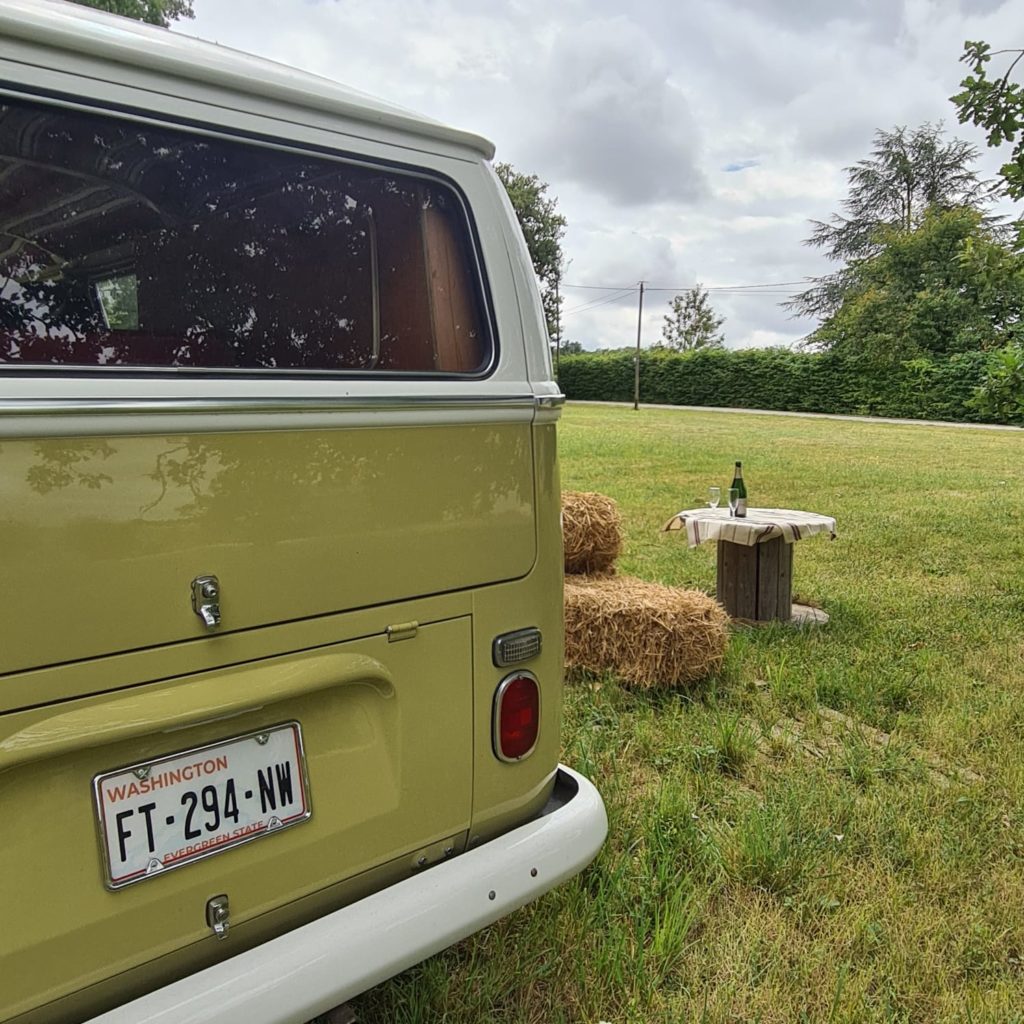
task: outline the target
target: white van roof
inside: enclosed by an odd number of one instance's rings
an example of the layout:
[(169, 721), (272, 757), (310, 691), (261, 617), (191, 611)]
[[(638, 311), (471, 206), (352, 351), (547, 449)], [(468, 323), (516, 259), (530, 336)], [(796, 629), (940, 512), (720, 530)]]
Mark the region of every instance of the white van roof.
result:
[(4, 0), (0, 5), (0, 35), (147, 70), (167, 73), (181, 78), (333, 113), (346, 118), (470, 148), (489, 160), (494, 156), (494, 144), (479, 135), (456, 129), (354, 90), (326, 78), (179, 33), (58, 0)]

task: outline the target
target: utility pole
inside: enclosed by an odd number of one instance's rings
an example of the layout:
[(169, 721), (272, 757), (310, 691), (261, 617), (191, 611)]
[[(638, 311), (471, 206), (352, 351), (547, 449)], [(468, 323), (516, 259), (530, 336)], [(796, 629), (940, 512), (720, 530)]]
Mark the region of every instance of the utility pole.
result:
[(642, 319), (644, 288), (644, 281), (639, 281), (639, 292), (638, 315), (634, 381), (634, 410), (639, 410), (640, 386), (640, 364)]
[(556, 316), (555, 349), (555, 375), (558, 376), (561, 341), (561, 316), (559, 287), (560, 281), (560, 272), (556, 271), (556, 275), (554, 280), (555, 294), (555, 312)]

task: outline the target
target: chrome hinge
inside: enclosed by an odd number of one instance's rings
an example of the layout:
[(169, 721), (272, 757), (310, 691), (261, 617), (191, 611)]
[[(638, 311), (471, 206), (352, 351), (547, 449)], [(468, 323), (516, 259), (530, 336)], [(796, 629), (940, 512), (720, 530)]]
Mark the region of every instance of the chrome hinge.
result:
[(411, 621), (387, 626), (385, 631), (389, 642), (393, 642), (410, 639), (414, 638), (418, 633), (419, 625), (417, 621)]

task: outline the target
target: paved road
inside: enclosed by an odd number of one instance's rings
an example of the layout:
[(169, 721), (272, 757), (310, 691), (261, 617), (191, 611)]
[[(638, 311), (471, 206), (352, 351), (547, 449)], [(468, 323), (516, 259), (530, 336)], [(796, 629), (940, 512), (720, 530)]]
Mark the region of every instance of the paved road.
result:
[[(721, 407), (691, 406), (659, 404), (641, 402), (641, 408), (678, 410), (696, 412), (721, 413), (738, 413), (750, 415), (775, 416), (783, 416), (874, 423), (987, 430), (1021, 432), (1024, 428), (1007, 425), (912, 419), (804, 412), (798, 412)], [(632, 407), (632, 402), (603, 402), (578, 400), (572, 400), (570, 404), (591, 405), (610, 405)]]

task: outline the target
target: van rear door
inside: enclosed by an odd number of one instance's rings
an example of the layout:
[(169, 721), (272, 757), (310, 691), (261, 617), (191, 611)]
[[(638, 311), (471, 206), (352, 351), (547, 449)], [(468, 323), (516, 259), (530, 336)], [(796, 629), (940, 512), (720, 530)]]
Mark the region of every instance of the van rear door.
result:
[[(109, 978), (179, 951), (181, 967), (240, 950), (306, 915), (334, 906), (463, 848), (471, 804), (471, 618), (458, 615), (408, 630), (401, 640), (384, 634), (303, 651), (0, 717), (0, 773), (5, 839), (0, 849), (0, 900), (6, 911), (0, 935), (0, 1020), (28, 1010), (41, 991), (54, 1000)], [(209, 901), (223, 896), (229, 932), (224, 943), (215, 942)], [(426, 601), (405, 610), (425, 618), (457, 612), (456, 605)], [(261, 827), (233, 843), (255, 818)], [(45, 1020), (64, 1019), (56, 1003)]]

